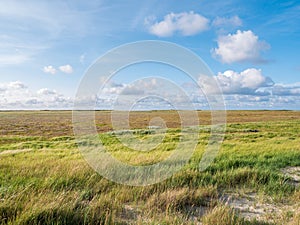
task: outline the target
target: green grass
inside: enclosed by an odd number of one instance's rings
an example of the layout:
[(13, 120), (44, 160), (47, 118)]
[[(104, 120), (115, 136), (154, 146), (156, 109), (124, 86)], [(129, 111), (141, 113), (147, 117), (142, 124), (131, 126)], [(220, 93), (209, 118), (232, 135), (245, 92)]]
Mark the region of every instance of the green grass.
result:
[[(210, 129), (201, 129), (197, 148), (189, 162), (181, 171), (165, 181), (154, 185), (142, 187), (134, 187), (117, 184), (105, 179), (92, 170), (79, 152), (74, 137), (70, 136), (49, 137), (29, 136), (18, 136), (2, 135), (0, 141), (0, 153), (9, 150), (17, 150), (16, 153), (0, 154), (0, 224), (126, 224), (130, 223), (147, 224), (195, 224), (191, 217), (193, 207), (206, 207), (210, 209), (202, 219), (203, 224), (268, 224), (255, 221), (246, 221), (230, 209), (220, 204), (217, 197), (225, 190), (248, 190), (259, 193), (263, 196), (268, 196), (278, 202), (296, 202), (300, 200), (290, 196), (300, 196), (299, 191), (289, 183), (289, 179), (281, 174), (280, 169), (289, 166), (300, 166), (299, 120), (285, 121), (229, 124), (223, 144), (217, 157), (209, 168), (203, 172), (199, 172), (198, 167), (210, 134)], [(104, 133), (99, 135), (109, 152), (116, 158), (132, 165), (146, 165), (155, 163), (170, 155), (176, 146), (180, 136), (179, 129), (170, 129), (162, 144), (150, 152), (137, 152), (123, 146), (112, 133)], [(141, 139), (145, 139), (159, 134), (139, 130), (134, 134)], [(31, 149), (27, 152), (17, 152), (20, 149)], [(281, 221), (277, 223), (287, 223)]]

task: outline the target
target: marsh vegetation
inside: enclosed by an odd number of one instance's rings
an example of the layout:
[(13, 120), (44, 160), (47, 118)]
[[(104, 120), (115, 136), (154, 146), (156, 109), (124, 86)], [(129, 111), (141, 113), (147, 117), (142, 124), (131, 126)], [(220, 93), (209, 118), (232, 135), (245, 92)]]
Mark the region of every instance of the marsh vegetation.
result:
[[(199, 129), (200, 137), (195, 152), (187, 165), (182, 170), (163, 182), (145, 187), (136, 187), (117, 184), (102, 177), (91, 168), (82, 156), (72, 133), (71, 113), (67, 111), (56, 111), (30, 112), (0, 112), (0, 224), (7, 224), (300, 224), (300, 189), (293, 177), (283, 172), (288, 168), (296, 168), (300, 166), (300, 149), (299, 140), (300, 112), (286, 111), (228, 111), (228, 123), (224, 141), (217, 157), (209, 168), (203, 172), (199, 172), (198, 167), (210, 134), (209, 123), (210, 117), (208, 112), (199, 112), (200, 124), (206, 129)], [(114, 157), (132, 165), (144, 165), (156, 163), (171, 154), (180, 134), (178, 115), (174, 112), (161, 111), (149, 112), (134, 112), (131, 118), (131, 125), (139, 138), (158, 135), (154, 132), (147, 132), (148, 121), (153, 117), (162, 117), (167, 121), (168, 131), (162, 145), (150, 152), (133, 151), (123, 146), (113, 135), (108, 112), (97, 112), (96, 121), (99, 137)]]

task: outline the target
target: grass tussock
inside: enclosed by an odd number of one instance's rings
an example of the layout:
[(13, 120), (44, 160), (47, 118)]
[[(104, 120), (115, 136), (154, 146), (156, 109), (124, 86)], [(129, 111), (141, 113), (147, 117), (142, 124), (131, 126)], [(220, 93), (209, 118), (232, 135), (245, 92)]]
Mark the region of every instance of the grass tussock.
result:
[(203, 220), (203, 225), (213, 225), (211, 224), (218, 225), (241, 225), (243, 224), (243, 220), (239, 218), (233, 210), (225, 206), (218, 206), (214, 208), (208, 213), (208, 214), (203, 217), (202, 222)]
[(180, 188), (168, 190), (164, 192), (160, 193), (155, 193), (148, 199), (147, 204), (147, 208), (151, 209), (154, 211), (162, 212), (171, 211), (183, 211), (190, 208), (200, 206), (206, 206), (208, 203), (208, 199), (216, 198), (217, 194), (216, 189), (212, 187), (208, 187), (206, 188), (193, 189), (185, 188)]

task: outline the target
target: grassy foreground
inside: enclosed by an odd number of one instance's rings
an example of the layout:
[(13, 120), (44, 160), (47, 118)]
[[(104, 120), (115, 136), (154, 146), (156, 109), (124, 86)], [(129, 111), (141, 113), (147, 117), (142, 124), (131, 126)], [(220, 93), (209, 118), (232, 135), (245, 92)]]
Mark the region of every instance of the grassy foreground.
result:
[[(197, 148), (188, 164), (181, 171), (165, 181), (154, 185), (142, 187), (134, 187), (117, 184), (103, 178), (91, 169), (80, 153), (70, 130), (71, 124), (68, 112), (42, 112), (37, 116), (32, 112), (1, 112), (0, 161), (0, 224), (201, 224), (300, 224), (300, 207), (293, 211), (284, 211), (275, 219), (267, 221), (246, 220), (229, 206), (221, 200), (221, 196), (228, 192), (245, 193), (256, 193), (263, 199), (270, 199), (277, 204), (296, 205), (300, 200), (300, 189), (291, 183), (289, 178), (282, 174), (281, 169), (290, 166), (300, 166), (300, 112), (256, 112), (255, 116), (244, 118), (249, 112), (236, 111), (229, 115), (229, 122), (223, 144), (219, 153), (213, 164), (204, 172), (198, 172), (198, 166), (210, 134), (210, 129), (200, 129), (200, 137)], [(163, 143), (152, 152), (136, 152), (126, 148), (116, 141), (109, 131), (109, 124), (106, 119), (108, 112), (103, 112), (103, 118), (99, 112), (97, 126), (103, 131), (99, 135), (111, 153), (118, 159), (134, 165), (149, 164), (162, 160), (169, 155), (176, 144), (180, 130), (176, 128), (176, 121), (172, 123)], [(142, 129), (146, 122), (141, 119), (145, 116), (136, 115), (133, 121), (136, 128)], [(139, 133), (141, 139), (152, 134), (146, 134)], [(21, 123), (13, 123), (13, 118), (23, 121)], [(160, 112), (154, 112), (156, 117)]]

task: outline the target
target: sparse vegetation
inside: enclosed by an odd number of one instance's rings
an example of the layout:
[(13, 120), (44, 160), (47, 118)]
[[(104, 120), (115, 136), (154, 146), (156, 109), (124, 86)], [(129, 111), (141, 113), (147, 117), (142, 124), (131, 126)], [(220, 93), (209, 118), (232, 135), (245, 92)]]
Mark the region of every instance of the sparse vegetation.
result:
[[(92, 170), (78, 150), (72, 131), (70, 112), (46, 111), (42, 112), (0, 112), (0, 224), (200, 224), (290, 224), (299, 224), (299, 204), (300, 188), (292, 183), (291, 178), (282, 173), (283, 168), (300, 166), (299, 126), (300, 122), (300, 112), (284, 111), (233, 111), (228, 113), (228, 125), (226, 135), (220, 151), (213, 164), (204, 172), (198, 172), (198, 165), (210, 135), (210, 129), (200, 129), (200, 137), (197, 148), (188, 164), (181, 171), (165, 181), (154, 185), (142, 187), (134, 187), (117, 184), (107, 180)], [(148, 113), (142, 112), (133, 114), (131, 118), (131, 127), (140, 129), (135, 133), (140, 139), (147, 135), (160, 135), (150, 132), (145, 132), (149, 120), (153, 117), (161, 116), (167, 120), (170, 128), (164, 142), (151, 152), (137, 152), (123, 146), (114, 137), (109, 124), (109, 112), (97, 112), (96, 120), (99, 136), (113, 156), (127, 163), (138, 165), (152, 164), (166, 158), (175, 146), (179, 135), (177, 112), (155, 112)], [(260, 219), (244, 219), (243, 214), (223, 199), (224, 194), (233, 193), (257, 193), (257, 201), (275, 205), (282, 209), (280, 213), (262, 215)], [(198, 112), (204, 125), (210, 122), (209, 112)]]

